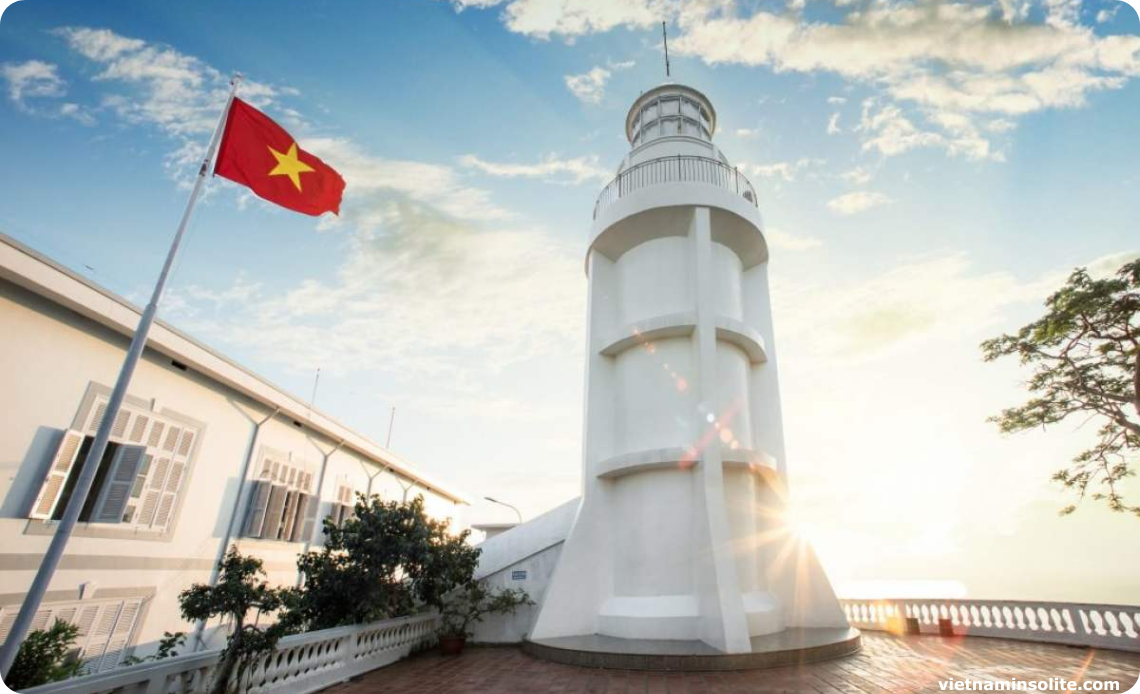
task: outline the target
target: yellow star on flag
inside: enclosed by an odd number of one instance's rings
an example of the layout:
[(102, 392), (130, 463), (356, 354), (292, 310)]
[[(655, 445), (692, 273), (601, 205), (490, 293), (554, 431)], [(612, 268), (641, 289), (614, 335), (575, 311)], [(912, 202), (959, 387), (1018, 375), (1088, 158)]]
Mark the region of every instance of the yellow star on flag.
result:
[(314, 171), (312, 167), (298, 159), (296, 142), (293, 142), (287, 153), (281, 153), (269, 145), (268, 149), (277, 160), (277, 164), (268, 174), (269, 176), (282, 175), (288, 176), (298, 191), (303, 191), (299, 174)]

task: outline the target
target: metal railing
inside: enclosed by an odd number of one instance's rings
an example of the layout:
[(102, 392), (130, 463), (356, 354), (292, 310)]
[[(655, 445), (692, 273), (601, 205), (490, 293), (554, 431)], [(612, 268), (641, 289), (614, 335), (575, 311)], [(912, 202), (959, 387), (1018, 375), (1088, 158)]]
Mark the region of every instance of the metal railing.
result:
[[(433, 613), (366, 624), (335, 628), (283, 637), (274, 651), (257, 659), (246, 673), (248, 688), (242, 689), (247, 694), (309, 694), (359, 675), (393, 663), (407, 656), (417, 647), (432, 642), (438, 625), (438, 616)], [(220, 661), (221, 650), (212, 650), (117, 669), (26, 689), (21, 694), (195, 694), (208, 691)]]
[(690, 155), (676, 155), (652, 159), (632, 166), (619, 174), (600, 193), (594, 208), (594, 218), (607, 207), (624, 196), (647, 187), (665, 183), (686, 182), (704, 183), (732, 191), (750, 201), (754, 206), (758, 205), (756, 191), (746, 177), (735, 168), (713, 158)]
[(917, 626), (919, 633), (949, 633), (966, 636), (983, 636), (1140, 652), (1140, 606), (1022, 601), (956, 599), (894, 599), (872, 600), (842, 599), (841, 603), (852, 625), (862, 629), (904, 633), (908, 631), (906, 620), (911, 618), (911, 631)]

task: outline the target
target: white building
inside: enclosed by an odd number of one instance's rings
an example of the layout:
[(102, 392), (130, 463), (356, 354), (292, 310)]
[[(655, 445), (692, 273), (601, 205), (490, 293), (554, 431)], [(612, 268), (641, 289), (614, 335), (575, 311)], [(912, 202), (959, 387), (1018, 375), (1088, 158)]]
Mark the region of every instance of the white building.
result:
[[(321, 517), (343, 518), (356, 492), (374, 492), (389, 500), (423, 493), (430, 515), (452, 518), (455, 530), (465, 528), (466, 496), (423, 473), (396, 456), (161, 321), (154, 325), (92, 493), (32, 628), (41, 628), (57, 617), (80, 625), (82, 655), (92, 671), (112, 668), (129, 652), (144, 656), (167, 631), (194, 631), (179, 615), (177, 594), (195, 582), (208, 582), (231, 534), (241, 552), (261, 557), (272, 583), (295, 585), (297, 554), (322, 541)], [(0, 391), (4, 399), (0, 446), (0, 642), (6, 637), (64, 506), (69, 489), (100, 420), (139, 314), (138, 308), (7, 237), (0, 237)], [(218, 646), (217, 629), (206, 629), (204, 642)]]
[(482, 635), (489, 639), (516, 637), (527, 629), (538, 654), (589, 664), (616, 662), (581, 657), (582, 652), (652, 655), (748, 654), (801, 651), (832, 655), (858, 649), (858, 634), (852, 631), (817, 559), (787, 519), (786, 467), (767, 270), (769, 256), (754, 190), (712, 141), (717, 118), (710, 100), (693, 88), (668, 83), (640, 95), (630, 109), (624, 128), (632, 149), (596, 204), (585, 264), (589, 285), (582, 500), (486, 541), (482, 574), (495, 583), (524, 587), (542, 602), (523, 617), (534, 625), (494, 623)]

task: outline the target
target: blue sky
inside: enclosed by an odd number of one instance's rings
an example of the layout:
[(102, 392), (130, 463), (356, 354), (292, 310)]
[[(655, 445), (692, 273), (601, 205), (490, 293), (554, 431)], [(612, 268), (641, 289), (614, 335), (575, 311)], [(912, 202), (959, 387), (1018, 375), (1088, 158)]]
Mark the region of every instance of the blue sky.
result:
[[(1137, 603), (1136, 563), (1113, 571), (1098, 563), (1135, 538), (1136, 521), (1087, 504), (1072, 518), (1055, 517), (1066, 499), (1047, 478), (1079, 449), (1087, 433), (1075, 428), (1003, 438), (985, 418), (1020, 399), (1017, 365), (981, 363), (978, 342), (1031, 319), (1045, 296), (1078, 264), (1105, 273), (1139, 251), (1136, 114), (1140, 112), (1140, 19), (1117, 0), (955, 3), (950, 0), (807, 0), (730, 2), (726, 0), (401, 0), (381, 3), (267, 2), (80, 3), (22, 0), (0, 20), (0, 152), (0, 229), (127, 297), (142, 300), (156, 274), (232, 71), (245, 73), (244, 95), (345, 175), (349, 185), (341, 218), (313, 219), (271, 208), (228, 181), (213, 181), (176, 272), (163, 317), (292, 391), (307, 396), (321, 368), (317, 407), (383, 442), (392, 406), (397, 408), (393, 450), (472, 493), (510, 499), (530, 517), (578, 493), (585, 285), (581, 259), (594, 200), (627, 149), (622, 130), (626, 109), (639, 92), (664, 80), (658, 21), (669, 22), (673, 78), (708, 93), (719, 113), (716, 141), (758, 188), (772, 252), (773, 296), (792, 481), (802, 521), (844, 593), (879, 590)], [(510, 513), (479, 503), (473, 520), (506, 520)]]

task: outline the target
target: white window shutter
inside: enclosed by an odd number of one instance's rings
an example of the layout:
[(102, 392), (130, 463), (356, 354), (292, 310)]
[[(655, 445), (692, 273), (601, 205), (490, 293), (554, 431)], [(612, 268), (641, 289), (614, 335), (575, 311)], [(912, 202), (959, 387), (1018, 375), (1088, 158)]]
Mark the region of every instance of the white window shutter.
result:
[(110, 467), (98, 493), (98, 500), (92, 518), (96, 523), (122, 523), (126, 505), (130, 498), (130, 493), (146, 453), (146, 448), (142, 446), (120, 445), (112, 459)]
[(303, 534), (309, 500), (309, 495), (302, 492), (295, 492), (297, 500), (291, 532), (285, 539), (290, 542), (299, 542), (305, 539)]
[(141, 600), (129, 600), (124, 602), (106, 648), (98, 669), (104, 671), (117, 667), (121, 661), (132, 634), (141, 606)]
[(262, 480), (254, 483), (251, 493), (251, 499), (243, 535), (249, 537), (261, 537), (270, 493), (273, 485), (268, 480)]
[(5, 610), (3, 615), (0, 619), (0, 644), (6, 641), (8, 634), (9, 634), (18, 614), (18, 607), (14, 610)]
[(102, 606), (81, 652), (81, 658), (84, 664), (84, 672), (88, 674), (100, 671), (103, 656), (107, 650), (107, 646), (115, 629), (119, 614), (122, 608), (122, 603), (113, 603)]
[(296, 513), (301, 493), (294, 490), (288, 490), (286, 496), (286, 500), (279, 532), (276, 539), (280, 539), (286, 541), (291, 541), (296, 519)]
[(298, 524), (300, 527), (300, 537), (297, 541), (309, 542), (313, 537), (316, 526), (317, 516), (320, 504), (320, 500), (316, 497), (307, 493), (305, 496), (305, 507), (303, 511), (299, 509), (298, 513), (300, 522), (303, 513), (303, 521)]
[(264, 520), (260, 537), (266, 539), (277, 539), (282, 522), (283, 513), (289, 489), (283, 485), (274, 484), (271, 489), (265, 509)]
[(333, 507), (333, 512), (332, 516), (334, 524), (338, 527), (342, 527), (344, 521), (350, 517), (352, 510), (348, 505), (341, 503), (335, 503)]
[(45, 520), (50, 520), (62, 493), (63, 488), (76, 460), (84, 439), (84, 433), (74, 430), (66, 430), (36, 499), (29, 514), (29, 518)]

